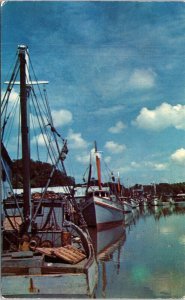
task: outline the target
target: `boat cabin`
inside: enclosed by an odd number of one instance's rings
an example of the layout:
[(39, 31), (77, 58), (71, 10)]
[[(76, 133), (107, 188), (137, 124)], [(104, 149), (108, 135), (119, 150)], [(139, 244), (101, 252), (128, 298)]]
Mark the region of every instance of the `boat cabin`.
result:
[(109, 195), (109, 191), (101, 190), (93, 190), (95, 191), (91, 191), (87, 192), (87, 196), (89, 197), (98, 196), (96, 197), (108, 198), (110, 194)]

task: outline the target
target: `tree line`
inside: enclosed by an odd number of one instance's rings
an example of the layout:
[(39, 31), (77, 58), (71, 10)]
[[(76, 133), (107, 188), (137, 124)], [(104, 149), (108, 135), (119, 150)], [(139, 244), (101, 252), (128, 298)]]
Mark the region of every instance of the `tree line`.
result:
[(176, 195), (181, 193), (185, 193), (185, 182), (180, 182), (182, 183), (170, 183), (172, 184), (166, 183), (161, 183), (155, 184), (155, 187), (153, 184), (149, 185), (142, 185), (136, 184), (130, 188), (130, 190), (135, 191), (143, 191), (143, 192), (148, 194), (152, 194), (156, 193), (158, 195), (164, 195), (162, 194), (169, 195)]
[[(180, 193), (185, 193), (185, 182), (168, 184), (170, 183), (161, 183), (155, 184), (155, 189), (153, 184), (147, 185), (136, 184), (128, 188), (123, 185), (120, 186), (118, 190), (118, 183), (112, 182), (107, 182), (101, 186), (109, 186), (113, 192), (117, 192), (121, 188), (122, 194), (126, 196), (130, 194), (137, 193), (141, 194), (144, 193), (149, 194), (153, 194), (156, 192), (157, 195), (161, 195), (166, 194), (176, 195)], [(53, 166), (50, 164), (45, 162), (30, 160), (30, 183), (32, 188), (41, 187), (47, 186), (46, 185), (49, 177), (51, 173)], [(75, 185), (75, 180), (73, 177), (69, 176), (57, 169), (56, 168), (53, 175), (49, 186), (56, 186)], [(12, 165), (12, 178), (13, 188), (23, 188), (22, 167), (22, 159), (18, 160), (13, 160)], [(98, 184), (97, 180), (93, 179), (92, 185), (96, 185)]]
[[(51, 164), (39, 161), (35, 161), (31, 160), (30, 163), (30, 184), (32, 188), (42, 187), (46, 186), (48, 179), (50, 176), (53, 167)], [(18, 160), (13, 160), (12, 165), (12, 178), (13, 188), (22, 188), (23, 186), (22, 169), (22, 159)], [(74, 185), (75, 181), (73, 177), (68, 176), (63, 172), (59, 171), (61, 170), (56, 169), (53, 175), (49, 186), (57, 186)]]

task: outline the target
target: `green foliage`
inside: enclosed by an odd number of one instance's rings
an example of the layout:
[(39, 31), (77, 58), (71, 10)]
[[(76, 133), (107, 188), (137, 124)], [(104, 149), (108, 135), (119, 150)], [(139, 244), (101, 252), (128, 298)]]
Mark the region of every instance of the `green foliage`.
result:
[[(38, 187), (42, 187), (46, 186), (46, 184), (51, 173), (52, 169), (52, 165), (48, 163), (46, 163), (39, 161), (35, 161), (31, 160), (30, 165), (30, 177), (31, 187), (33, 188)], [(21, 188), (23, 187), (22, 168), (22, 160), (15, 160), (13, 161), (12, 172), (13, 188)], [(70, 185), (74, 185), (74, 178), (67, 176), (59, 170), (56, 169), (51, 180), (50, 185), (51, 186), (59, 186)]]
[[(162, 183), (156, 184), (156, 191), (157, 195), (170, 194), (175, 195), (179, 193), (185, 193), (185, 182), (181, 182), (183, 183), (174, 183), (170, 184), (166, 183)], [(154, 186), (152, 185), (143, 185), (144, 192), (147, 193), (154, 194)], [(140, 185), (136, 184), (135, 186), (131, 187), (132, 190), (137, 188)]]

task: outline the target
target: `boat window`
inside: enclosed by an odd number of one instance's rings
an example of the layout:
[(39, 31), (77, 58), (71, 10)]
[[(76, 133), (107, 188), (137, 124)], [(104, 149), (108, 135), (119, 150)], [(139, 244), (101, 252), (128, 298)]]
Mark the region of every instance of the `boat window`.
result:
[(97, 191), (95, 191), (94, 195), (100, 197), (101, 197), (101, 192)]

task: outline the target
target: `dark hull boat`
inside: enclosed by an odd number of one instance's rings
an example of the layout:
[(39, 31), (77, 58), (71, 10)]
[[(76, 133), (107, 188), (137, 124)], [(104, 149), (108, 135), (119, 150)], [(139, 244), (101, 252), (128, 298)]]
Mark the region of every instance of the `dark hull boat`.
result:
[[(4, 297), (69, 297), (85, 297), (92, 296), (97, 282), (97, 265), (91, 240), (86, 225), (73, 195), (73, 189), (70, 185), (64, 193), (49, 193), (47, 189), (56, 171), (58, 171), (60, 166), (65, 174), (65, 169), (63, 163), (67, 153), (67, 142), (63, 140), (54, 127), (47, 101), (45, 106), (47, 115), (42, 115), (37, 120), (38, 124), (43, 126), (43, 141), (45, 141), (45, 148), (52, 164), (52, 169), (46, 185), (43, 189), (42, 193), (31, 194), (30, 181), (30, 136), (31, 130), (29, 126), (28, 114), (31, 100), (35, 99), (34, 110), (40, 104), (36, 99), (35, 85), (46, 83), (31, 80), (28, 66), (30, 61), (27, 47), (23, 45), (18, 47), (18, 56), (13, 73), (10, 80), (2, 102), (2, 139), (1, 144), (3, 149), (1, 158), (2, 172), (2, 192), (3, 198), (2, 221), (2, 238), (3, 244), (2, 248), (1, 271), (1, 292)], [(16, 195), (13, 191), (11, 183), (11, 160), (4, 146), (5, 142), (5, 131), (12, 112), (9, 108), (9, 99), (14, 84), (20, 85), (20, 109), (21, 131), (22, 158), (23, 195)], [(43, 106), (32, 116), (38, 117), (38, 112), (44, 112)], [(16, 77), (20, 72), (20, 82), (16, 82)], [(55, 157), (52, 161), (52, 153), (55, 153)], [(57, 138), (60, 138), (61, 148)], [(49, 128), (49, 133), (45, 130)], [(49, 146), (52, 147), (51, 153)]]

